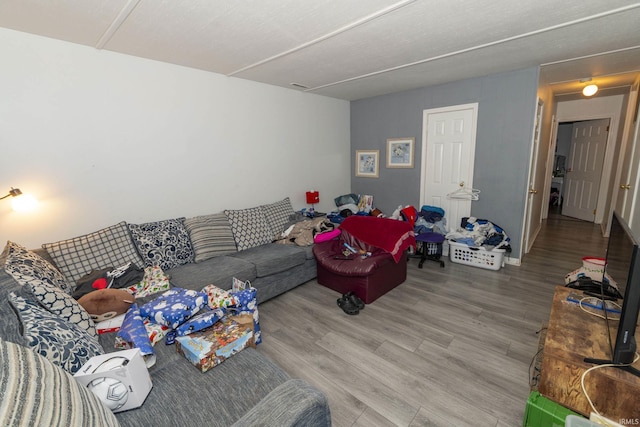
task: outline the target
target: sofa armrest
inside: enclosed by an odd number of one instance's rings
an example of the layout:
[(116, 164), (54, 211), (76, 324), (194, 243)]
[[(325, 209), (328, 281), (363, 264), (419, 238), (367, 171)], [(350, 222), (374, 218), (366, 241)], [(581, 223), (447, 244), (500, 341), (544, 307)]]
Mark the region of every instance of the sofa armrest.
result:
[(290, 379), (273, 390), (232, 426), (236, 427), (263, 426), (279, 426), (283, 427), (304, 426), (331, 426), (331, 416), (329, 406), (325, 395), (303, 380), (297, 379)]

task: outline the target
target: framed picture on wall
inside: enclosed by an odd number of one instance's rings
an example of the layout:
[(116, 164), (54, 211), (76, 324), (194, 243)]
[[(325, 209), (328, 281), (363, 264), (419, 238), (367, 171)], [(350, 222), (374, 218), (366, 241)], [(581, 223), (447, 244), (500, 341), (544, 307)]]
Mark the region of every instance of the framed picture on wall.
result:
[(387, 168), (414, 168), (414, 154), (415, 138), (411, 137), (412, 138), (392, 138), (387, 140)]
[(379, 150), (356, 150), (356, 156), (355, 175), (359, 177), (364, 177), (379, 178)]

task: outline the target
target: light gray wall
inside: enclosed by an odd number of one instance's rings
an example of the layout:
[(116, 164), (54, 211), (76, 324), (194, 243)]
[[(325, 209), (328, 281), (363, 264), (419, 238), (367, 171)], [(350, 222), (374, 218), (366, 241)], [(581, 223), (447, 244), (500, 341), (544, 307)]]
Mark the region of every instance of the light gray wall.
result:
[[(420, 196), (421, 144), (423, 110), (461, 104), (478, 102), (478, 117), (474, 175), (474, 187), (481, 190), (480, 200), (472, 202), (471, 214), (476, 217), (488, 219), (503, 227), (512, 240), (513, 255), (517, 256), (520, 252), (526, 197), (535, 111), (537, 101), (538, 67), (509, 72), (355, 101), (351, 103), (351, 147), (352, 193), (374, 195), (374, 204), (389, 216), (397, 206), (410, 204), (419, 209)], [(415, 167), (411, 169), (386, 169), (386, 139), (396, 137), (416, 137)], [(378, 179), (355, 177), (355, 150), (380, 149), (380, 170)]]
[(0, 193), (14, 186), (40, 200), (39, 210), (26, 214), (13, 212), (7, 199), (0, 204), (0, 250), (7, 239), (30, 247), (91, 232), (123, 220), (135, 223), (215, 213), (225, 209), (247, 208), (290, 197), (294, 208), (306, 207), (305, 190), (320, 190), (319, 211), (333, 208), (332, 198), (350, 190), (349, 146), (350, 102), (125, 55), (0, 28), (0, 176)]

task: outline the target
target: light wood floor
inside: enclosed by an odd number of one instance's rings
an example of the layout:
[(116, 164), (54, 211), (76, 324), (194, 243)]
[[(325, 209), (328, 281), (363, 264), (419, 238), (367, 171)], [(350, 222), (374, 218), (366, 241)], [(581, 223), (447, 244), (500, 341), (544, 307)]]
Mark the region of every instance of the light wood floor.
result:
[(583, 255), (604, 256), (606, 241), (601, 235), (599, 225), (555, 215), (546, 220), (533, 248), (519, 267), (507, 265), (498, 272), (452, 263), (447, 258), (445, 269), (427, 261), (422, 269), (417, 268), (417, 259), (410, 259), (407, 281), (365, 308), (356, 316), (348, 316), (335, 304), (339, 294), (312, 281), (261, 305), (260, 313), (264, 342), (258, 348), (294, 377), (303, 378), (325, 392), (329, 399), (334, 426), (521, 426), (529, 390), (529, 367), (537, 349), (539, 328), (548, 319), (555, 284), (564, 284), (564, 275), (581, 266)]

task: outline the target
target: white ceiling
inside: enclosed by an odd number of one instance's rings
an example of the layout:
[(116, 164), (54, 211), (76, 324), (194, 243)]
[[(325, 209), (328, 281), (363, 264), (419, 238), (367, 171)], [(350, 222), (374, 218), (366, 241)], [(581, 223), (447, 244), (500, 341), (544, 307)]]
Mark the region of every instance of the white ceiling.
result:
[(348, 100), (352, 100), (468, 78), (541, 65), (541, 82), (551, 85), (557, 93), (578, 92), (582, 85), (580, 79), (591, 77), (602, 87), (630, 85), (640, 69), (640, 3), (622, 0), (395, 0), (89, 0), (4, 0), (0, 2), (0, 26), (93, 47), (210, 71), (227, 75)]

